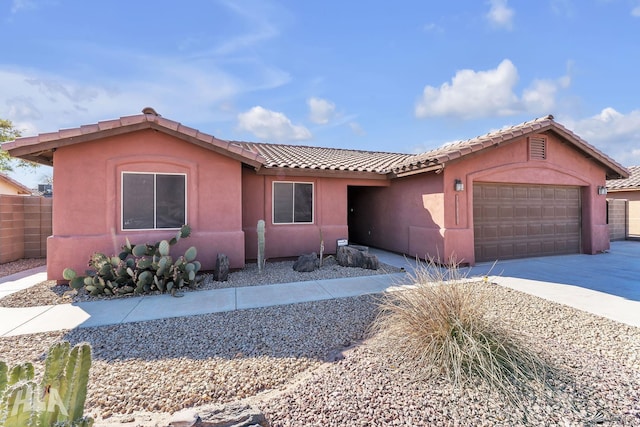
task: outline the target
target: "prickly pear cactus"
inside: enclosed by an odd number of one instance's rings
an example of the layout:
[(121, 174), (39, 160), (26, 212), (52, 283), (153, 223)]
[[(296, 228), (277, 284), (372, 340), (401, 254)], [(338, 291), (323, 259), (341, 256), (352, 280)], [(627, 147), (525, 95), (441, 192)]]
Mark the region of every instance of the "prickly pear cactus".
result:
[(175, 245), (180, 239), (188, 237), (191, 233), (191, 229), (188, 225), (184, 225), (171, 240), (163, 240), (153, 244), (132, 244), (128, 238), (119, 255), (109, 257), (100, 253), (95, 253), (88, 262), (92, 270), (87, 276), (80, 276), (73, 270), (68, 268), (64, 270), (63, 276), (75, 290), (83, 288), (92, 295), (113, 295), (142, 294), (157, 291), (175, 294), (176, 290), (186, 286), (193, 286), (197, 284), (197, 274), (201, 266), (195, 259), (197, 255), (196, 247), (191, 247), (180, 257), (174, 262), (169, 254), (171, 246)]

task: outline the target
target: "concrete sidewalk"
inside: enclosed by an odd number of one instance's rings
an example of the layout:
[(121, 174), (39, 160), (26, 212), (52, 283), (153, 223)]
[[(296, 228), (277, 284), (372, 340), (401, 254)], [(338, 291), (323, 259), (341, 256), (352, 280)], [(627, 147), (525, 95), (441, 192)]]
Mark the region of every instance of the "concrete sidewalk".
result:
[[(187, 292), (180, 299), (166, 295), (143, 296), (102, 301), (24, 308), (0, 308), (0, 336), (10, 336), (83, 327), (90, 327), (254, 308), (346, 297), (383, 292), (406, 281), (407, 273), (369, 276), (192, 292)], [(490, 275), (492, 282), (634, 326), (640, 327), (640, 242), (613, 242), (610, 253), (597, 255), (570, 255), (538, 258), (479, 264), (468, 271), (469, 277)], [(45, 280), (47, 275), (40, 268), (0, 279), (0, 297), (4, 296)], [(370, 249), (382, 262), (412, 271), (416, 262), (396, 254)]]

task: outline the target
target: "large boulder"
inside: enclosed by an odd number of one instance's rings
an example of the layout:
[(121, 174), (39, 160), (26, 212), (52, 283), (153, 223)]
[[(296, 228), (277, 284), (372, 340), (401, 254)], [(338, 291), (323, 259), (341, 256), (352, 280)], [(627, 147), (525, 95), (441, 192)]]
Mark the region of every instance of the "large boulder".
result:
[(371, 254), (359, 247), (349, 246), (342, 246), (337, 248), (336, 260), (339, 265), (346, 267), (355, 267), (376, 270), (379, 268), (379, 262), (376, 256)]
[(342, 246), (338, 247), (336, 255), (336, 260), (339, 265), (345, 267), (361, 267), (364, 263), (364, 259), (363, 252), (351, 246)]
[(319, 262), (317, 253), (313, 252), (314, 253), (301, 255), (294, 264), (293, 267), (294, 270), (300, 272), (311, 272), (316, 270), (319, 266)]

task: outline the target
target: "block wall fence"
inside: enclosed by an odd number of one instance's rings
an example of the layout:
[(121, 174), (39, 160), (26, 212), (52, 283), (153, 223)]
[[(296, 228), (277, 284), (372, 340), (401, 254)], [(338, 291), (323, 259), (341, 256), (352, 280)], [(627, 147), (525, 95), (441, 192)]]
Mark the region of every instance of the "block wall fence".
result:
[(28, 196), (0, 195), (0, 263), (5, 263), (25, 258), (46, 258), (47, 239), (52, 233), (52, 198)]

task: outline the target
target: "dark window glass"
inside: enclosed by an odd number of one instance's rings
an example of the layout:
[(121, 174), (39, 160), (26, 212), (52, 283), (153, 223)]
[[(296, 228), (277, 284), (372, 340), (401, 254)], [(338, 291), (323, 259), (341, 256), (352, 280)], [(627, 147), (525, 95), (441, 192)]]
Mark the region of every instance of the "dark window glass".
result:
[(185, 222), (185, 175), (162, 175), (158, 174), (156, 177), (156, 228), (180, 228)]
[(312, 184), (296, 183), (294, 187), (294, 222), (313, 222), (313, 188)]
[(275, 183), (273, 190), (274, 218), (274, 223), (293, 223), (293, 183)]
[(310, 183), (281, 183), (274, 183), (273, 192), (274, 223), (309, 223), (313, 222), (313, 185)]
[(154, 229), (154, 174), (144, 174), (130, 173), (123, 175), (123, 188), (122, 192), (123, 216), (123, 229)]
[(122, 229), (145, 229), (168, 228), (178, 228), (186, 223), (185, 205), (186, 201), (186, 177), (182, 175), (176, 175), (145, 173), (124, 173), (122, 189), (122, 210), (123, 214)]

